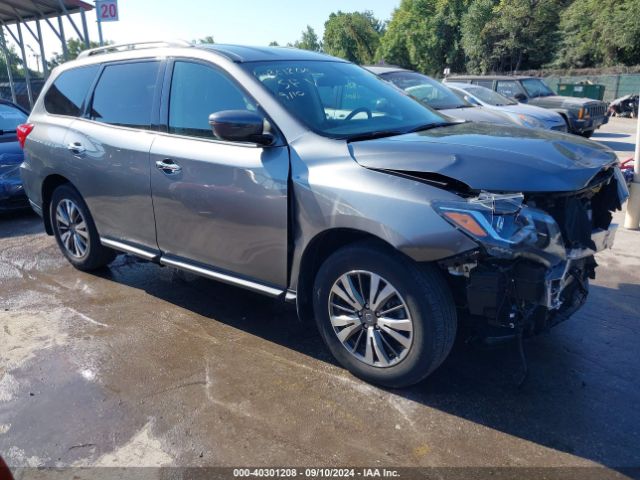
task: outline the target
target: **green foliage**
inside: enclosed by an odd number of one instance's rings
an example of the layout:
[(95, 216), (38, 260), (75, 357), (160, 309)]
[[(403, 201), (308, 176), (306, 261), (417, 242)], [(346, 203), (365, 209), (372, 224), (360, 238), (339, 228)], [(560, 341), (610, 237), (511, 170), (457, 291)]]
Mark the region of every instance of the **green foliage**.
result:
[(556, 34), (559, 22), (559, 12), (562, 2), (558, 0), (501, 0), (494, 10), (496, 16), (492, 23), (496, 28), (498, 36), (492, 53), (494, 69), (501, 71), (515, 71), (523, 68), (532, 69), (538, 68), (552, 60), (554, 51), (558, 41)]
[(271, 41), (268, 46), (279, 46), (279, 45), (277, 41)]
[(380, 39), (384, 32), (384, 25), (374, 17), (372, 12), (368, 11), (347, 13), (339, 11), (331, 14), (325, 24), (325, 29), (323, 41), (325, 51), (332, 55), (344, 58), (350, 61), (363, 64), (374, 62), (376, 51), (380, 43)]
[(199, 44), (214, 44), (215, 42), (214, 38), (212, 35), (208, 35), (195, 41), (194, 42), (194, 43)]
[(554, 66), (579, 68), (599, 66), (609, 66), (618, 64), (631, 65), (640, 63), (640, 0), (576, 0), (561, 14), (560, 33), (562, 40)]
[(460, 25), (460, 19), (467, 9), (470, 0), (402, 0), (399, 8), (395, 10), (377, 52), (378, 59), (384, 62), (433, 74), (441, 74), (446, 66), (458, 71), (464, 68), (464, 53), (461, 47), (462, 39)]
[(302, 32), (300, 40), (294, 42), (293, 46), (296, 48), (308, 50), (313, 51), (322, 51), (322, 44), (319, 39), (319, 38), (314, 30), (311, 26), (307, 25), (307, 29)]
[(553, 66), (563, 68), (600, 67), (640, 64), (640, 0), (402, 0), (386, 27), (369, 12), (332, 13), (325, 24), (324, 49), (327, 53), (360, 63), (381, 61), (439, 76), (447, 66), (454, 72), (486, 73), (491, 71), (508, 72)]
[[(81, 51), (86, 49), (85, 43), (77, 38), (71, 38), (67, 40), (68, 61), (77, 58)], [(50, 68), (54, 68), (54, 67), (63, 63), (66, 61), (64, 57), (63, 53), (54, 53), (54, 55), (48, 62)], [(90, 45), (89, 48), (96, 48), (100, 46), (98, 42), (90, 41)], [(111, 43), (113, 42), (105, 42), (105, 46)]]
[(471, 73), (480, 73), (490, 71), (492, 66), (491, 52), (495, 37), (491, 24), (494, 18), (494, 0), (477, 0), (471, 4), (466, 14), (463, 15), (461, 22), (461, 44), (467, 58), (466, 65), (466, 70)]
[[(9, 62), (11, 66), (11, 71), (14, 78), (24, 78), (24, 71), (22, 59), (16, 51), (13, 45), (8, 45), (8, 50)], [(0, 81), (8, 81), (7, 65), (6, 58), (4, 52), (0, 56)]]

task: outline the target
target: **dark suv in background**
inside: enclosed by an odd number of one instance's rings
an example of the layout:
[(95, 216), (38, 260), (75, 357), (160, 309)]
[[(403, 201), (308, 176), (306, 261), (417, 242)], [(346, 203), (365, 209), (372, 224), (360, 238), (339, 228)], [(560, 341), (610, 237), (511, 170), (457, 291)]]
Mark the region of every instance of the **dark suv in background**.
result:
[(455, 75), (445, 78), (444, 83), (450, 82), (471, 83), (492, 89), (503, 95), (514, 99), (522, 103), (526, 103), (555, 111), (562, 115), (567, 123), (569, 132), (589, 138), (596, 129), (608, 122), (607, 112), (608, 106), (606, 102), (584, 98), (569, 97), (557, 95), (542, 79), (536, 77), (522, 76), (459, 76)]

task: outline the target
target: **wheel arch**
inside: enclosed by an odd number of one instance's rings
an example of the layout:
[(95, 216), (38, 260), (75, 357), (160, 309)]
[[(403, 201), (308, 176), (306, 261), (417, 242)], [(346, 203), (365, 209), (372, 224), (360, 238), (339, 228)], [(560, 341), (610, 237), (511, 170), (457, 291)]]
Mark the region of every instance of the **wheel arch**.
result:
[(567, 126), (567, 130), (571, 130), (572, 126), (571, 118), (568, 111), (567, 110), (559, 109), (553, 110), (560, 115), (564, 120)]
[(354, 243), (367, 241), (385, 248), (401, 253), (397, 248), (381, 238), (363, 230), (339, 227), (326, 230), (319, 233), (309, 241), (301, 257), (298, 273), (296, 296), (296, 306), (299, 318), (304, 321), (313, 320), (313, 304), (312, 299), (313, 287), (316, 275), (323, 262), (333, 253), (341, 248)]
[(49, 213), (51, 200), (53, 193), (57, 187), (66, 184), (70, 185), (75, 188), (70, 180), (63, 176), (58, 174), (51, 174), (43, 180), (41, 192), (42, 204), (42, 215), (46, 233), (49, 235), (53, 235), (53, 230)]

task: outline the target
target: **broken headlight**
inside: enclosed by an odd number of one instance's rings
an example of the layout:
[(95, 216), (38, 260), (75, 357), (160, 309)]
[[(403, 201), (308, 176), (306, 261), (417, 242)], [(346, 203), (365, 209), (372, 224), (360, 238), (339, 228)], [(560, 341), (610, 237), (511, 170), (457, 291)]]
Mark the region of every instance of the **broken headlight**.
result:
[(548, 266), (553, 265), (564, 259), (566, 255), (558, 225), (552, 217), (543, 211), (529, 207), (523, 203), (525, 197), (521, 194), (495, 194), (483, 192), (478, 197), (452, 202), (434, 202), (433, 207), (447, 221), (481, 244), (489, 255), (501, 258), (513, 258), (517, 256), (527, 256), (541, 261)]

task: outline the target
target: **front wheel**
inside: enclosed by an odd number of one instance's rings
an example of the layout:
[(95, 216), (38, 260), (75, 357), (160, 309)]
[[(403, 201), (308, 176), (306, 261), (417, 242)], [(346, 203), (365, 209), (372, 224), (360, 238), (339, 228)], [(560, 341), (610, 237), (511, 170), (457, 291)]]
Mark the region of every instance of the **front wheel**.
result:
[(314, 292), (314, 313), (321, 336), (336, 359), (353, 374), (369, 382), (389, 387), (402, 387), (414, 384), (425, 378), (444, 361), (454, 342), (457, 324), (455, 306), (448, 287), (439, 270), (431, 265), (419, 265), (392, 249), (365, 242), (342, 248), (329, 257), (321, 267), (316, 277)]
[(585, 138), (589, 138), (593, 135), (594, 131), (595, 130), (591, 130), (587, 131), (584, 131), (578, 134), (581, 136)]
[(105, 266), (115, 258), (116, 252), (102, 245), (94, 223), (90, 213), (80, 194), (71, 185), (65, 184), (56, 188), (52, 196), (49, 213), (54, 235), (61, 251), (72, 265), (80, 270), (87, 271), (94, 270)]

